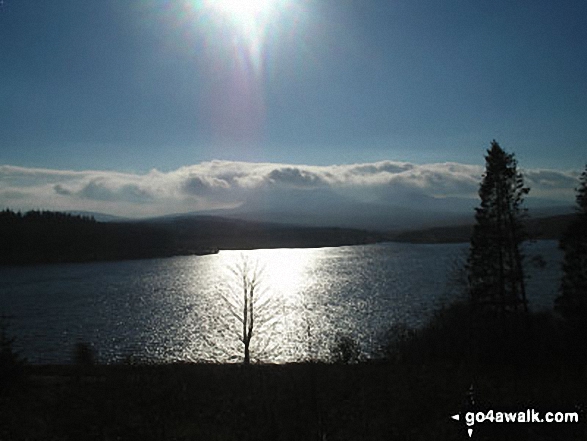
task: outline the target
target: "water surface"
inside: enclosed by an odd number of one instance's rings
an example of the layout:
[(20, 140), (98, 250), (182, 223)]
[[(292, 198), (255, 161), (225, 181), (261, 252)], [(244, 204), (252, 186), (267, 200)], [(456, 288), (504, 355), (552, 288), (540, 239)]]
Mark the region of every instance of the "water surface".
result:
[[(230, 302), (238, 304), (242, 290), (240, 279), (232, 272), (245, 258), (261, 270), (258, 293), (267, 303), (260, 309), (252, 342), (254, 358), (261, 361), (282, 362), (328, 357), (335, 336), (339, 333), (349, 334), (358, 341), (366, 355), (376, 350), (380, 334), (399, 321), (416, 327), (427, 320), (435, 309), (460, 295), (459, 283), (455, 279), (455, 262), (462, 261), (469, 244), (422, 245), (387, 243), (374, 245), (313, 249), (286, 249), (239, 251), (222, 251), (216, 255), (130, 261), (0, 268), (0, 312), (10, 316), (10, 330), (17, 338), (17, 346), (32, 363), (70, 362), (72, 349), (76, 342), (88, 342), (94, 347), (101, 361), (112, 362), (131, 357), (154, 361), (236, 361), (241, 359), (242, 346), (240, 342), (241, 326), (231, 312)], [(561, 256), (555, 241), (541, 241), (527, 246), (526, 252), (530, 257), (540, 254), (544, 259), (545, 266), (528, 265), (528, 294), (533, 309), (550, 308), (558, 286)]]

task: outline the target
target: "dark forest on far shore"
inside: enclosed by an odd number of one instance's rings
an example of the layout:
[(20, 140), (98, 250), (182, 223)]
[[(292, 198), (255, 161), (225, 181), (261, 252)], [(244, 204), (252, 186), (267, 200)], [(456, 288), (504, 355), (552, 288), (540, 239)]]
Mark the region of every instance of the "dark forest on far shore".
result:
[(99, 222), (92, 217), (51, 211), (30, 211), (25, 214), (7, 209), (0, 212), (0, 264), (22, 264), (78, 262), (135, 259), (213, 253), (221, 249), (248, 249), (259, 248), (316, 247), (367, 244), (386, 240), (383, 235), (355, 229), (303, 227), (268, 223), (251, 222), (210, 216), (199, 216), (181, 217), (151, 221)]

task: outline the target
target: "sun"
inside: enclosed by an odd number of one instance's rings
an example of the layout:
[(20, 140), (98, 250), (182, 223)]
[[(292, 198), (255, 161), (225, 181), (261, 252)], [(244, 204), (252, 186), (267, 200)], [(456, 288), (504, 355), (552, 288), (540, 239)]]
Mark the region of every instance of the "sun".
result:
[(260, 73), (263, 62), (263, 55), (265, 44), (271, 29), (275, 29), (278, 25), (282, 14), (288, 7), (290, 0), (199, 0), (195, 3), (202, 14), (212, 20), (206, 22), (214, 25), (211, 29), (219, 31), (217, 35), (230, 35), (230, 44), (238, 49), (238, 53), (246, 55), (256, 73)]
[(207, 2), (209, 7), (215, 8), (215, 9), (238, 19), (248, 19), (256, 17), (261, 14), (267, 14), (275, 5), (275, 0), (211, 0)]
[(248, 35), (261, 33), (266, 26), (272, 21), (276, 19), (276, 14), (281, 0), (204, 0), (204, 8), (215, 13), (225, 19), (229, 20), (243, 32)]

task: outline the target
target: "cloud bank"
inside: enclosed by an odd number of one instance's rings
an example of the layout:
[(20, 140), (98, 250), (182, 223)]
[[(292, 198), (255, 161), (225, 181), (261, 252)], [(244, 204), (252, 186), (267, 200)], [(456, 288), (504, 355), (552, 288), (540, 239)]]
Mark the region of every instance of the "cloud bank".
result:
[[(169, 172), (161, 172), (155, 169), (143, 174), (138, 174), (104, 171), (75, 171), (20, 167), (7, 165), (0, 166), (0, 206), (15, 209), (84, 210), (137, 218), (198, 211), (233, 209), (260, 195), (274, 195), (280, 199), (295, 192), (298, 203), (306, 196), (310, 199), (316, 194), (326, 192), (356, 201), (387, 205), (417, 203), (418, 198), (476, 198), (483, 171), (481, 166), (456, 163), (417, 164), (389, 161), (361, 164), (321, 166), (221, 161), (211, 161), (183, 167)], [(580, 171), (573, 170), (529, 169), (522, 170), (527, 185), (531, 187), (530, 198), (540, 198), (563, 204), (572, 205)]]

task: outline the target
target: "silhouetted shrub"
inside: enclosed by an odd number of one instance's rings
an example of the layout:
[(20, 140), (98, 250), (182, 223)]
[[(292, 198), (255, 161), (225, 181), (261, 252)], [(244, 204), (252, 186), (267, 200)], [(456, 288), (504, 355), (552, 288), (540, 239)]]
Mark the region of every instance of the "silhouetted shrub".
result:
[(361, 349), (359, 343), (350, 336), (346, 334), (337, 334), (333, 345), (331, 348), (331, 358), (333, 362), (347, 364), (352, 363), (356, 363), (360, 360), (361, 354)]
[(402, 330), (403, 334), (393, 336), (388, 347), (392, 350), (393, 356), (400, 360), (411, 363), (417, 363), (441, 360), (459, 362), (465, 358), (470, 344), (470, 312), (467, 302), (458, 302), (437, 311), (425, 327), (413, 330), (408, 329)]
[(24, 367), (26, 360), (21, 357), (14, 349), (14, 338), (8, 335), (6, 318), (0, 315), (0, 397), (16, 387), (24, 377)]
[(377, 357), (386, 359), (398, 361), (405, 349), (412, 341), (417, 331), (404, 322), (396, 322), (379, 337), (379, 347)]
[(416, 364), (447, 363), (457, 366), (464, 364), (482, 366), (501, 365), (518, 366), (541, 366), (565, 363), (573, 363), (569, 350), (570, 343), (566, 340), (559, 320), (549, 312), (544, 312), (528, 314), (520, 312), (507, 315), (473, 312), (467, 302), (457, 302), (438, 311), (425, 327), (413, 330), (397, 324), (387, 332), (387, 343), (382, 354), (389, 360)]
[(85, 342), (79, 342), (75, 344), (73, 352), (73, 360), (74, 364), (78, 366), (83, 367), (93, 366), (96, 361), (95, 351), (89, 343)]

